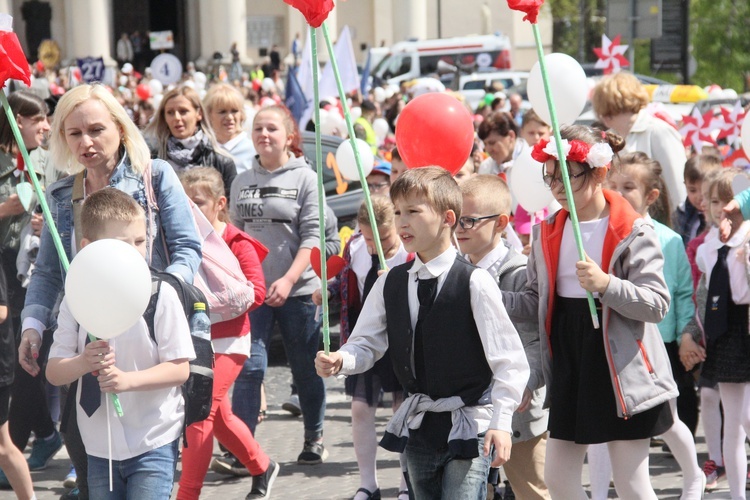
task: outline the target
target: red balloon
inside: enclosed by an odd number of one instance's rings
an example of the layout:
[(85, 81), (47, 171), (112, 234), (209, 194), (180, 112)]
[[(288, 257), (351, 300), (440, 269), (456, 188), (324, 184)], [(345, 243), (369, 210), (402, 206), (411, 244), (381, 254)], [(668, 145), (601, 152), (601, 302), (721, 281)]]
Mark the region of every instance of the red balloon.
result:
[(142, 83), (136, 86), (136, 92), (139, 98), (145, 101), (151, 97), (151, 90), (148, 84)]
[(470, 155), (474, 138), (474, 130), (472, 116), (464, 105), (454, 97), (444, 93), (428, 93), (416, 97), (406, 105), (399, 115), (396, 128), (396, 141), (398, 150), (407, 168), (415, 168), (427, 166), (440, 166), (454, 175), (460, 170)]
[(262, 81), (259, 79), (257, 78), (252, 80), (252, 87), (254, 91), (258, 92), (260, 91), (262, 86)]

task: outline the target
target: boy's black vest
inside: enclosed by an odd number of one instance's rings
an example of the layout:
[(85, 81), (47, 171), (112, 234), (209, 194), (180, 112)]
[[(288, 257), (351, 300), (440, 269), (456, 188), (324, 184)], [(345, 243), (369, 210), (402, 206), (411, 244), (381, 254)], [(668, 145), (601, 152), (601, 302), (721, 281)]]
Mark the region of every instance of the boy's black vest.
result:
[(385, 306), (389, 349), (394, 369), (399, 381), (410, 394), (421, 393), (428, 395), (434, 400), (459, 395), (467, 406), (475, 406), (492, 381), (492, 372), (488, 364), (471, 308), (470, 277), (476, 267), (457, 256), (430, 310), (422, 322), (424, 373), (414, 373), (414, 333), (411, 324), (408, 294), (409, 270), (414, 262), (409, 262), (393, 268), (388, 273), (383, 292)]

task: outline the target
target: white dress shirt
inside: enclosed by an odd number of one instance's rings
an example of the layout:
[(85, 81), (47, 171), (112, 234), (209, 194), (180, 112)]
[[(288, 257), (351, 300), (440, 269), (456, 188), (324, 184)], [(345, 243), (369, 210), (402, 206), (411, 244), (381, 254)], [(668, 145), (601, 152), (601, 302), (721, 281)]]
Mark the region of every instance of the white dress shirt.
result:
[[(493, 374), (491, 389), (491, 405), (476, 406), (471, 409), (481, 434), (489, 428), (511, 432), (512, 415), (520, 403), (529, 375), (529, 368), (520, 339), (505, 310), (499, 288), (489, 273), (477, 268), (472, 274), (470, 280), (471, 307), (488, 364)], [(384, 284), (387, 277), (387, 273), (378, 278), (365, 304), (355, 327), (347, 342), (339, 351), (342, 355), (342, 375), (361, 373), (372, 367), (376, 361), (382, 357), (388, 346), (385, 303), (383, 297)], [(437, 290), (439, 294), (457, 255), (455, 248), (451, 247), (440, 255), (424, 264), (417, 255), (409, 271), (408, 288), (408, 297), (412, 329), (416, 326), (419, 307), (417, 292), (417, 279), (438, 278)], [(460, 354), (456, 353), (458, 363)]]

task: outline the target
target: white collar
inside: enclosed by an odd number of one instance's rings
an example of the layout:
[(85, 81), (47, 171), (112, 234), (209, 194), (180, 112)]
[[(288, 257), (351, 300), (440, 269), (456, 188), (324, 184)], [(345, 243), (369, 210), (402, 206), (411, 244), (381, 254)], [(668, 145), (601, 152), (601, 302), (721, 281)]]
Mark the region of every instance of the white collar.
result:
[(509, 251), (509, 249), (506, 245), (504, 240), (501, 239), (500, 243), (495, 247), (486, 255), (478, 262), (473, 264), (482, 269), (486, 269), (490, 268), (494, 264), (503, 261), (506, 257)]
[(225, 143), (224, 144), (220, 144), (225, 150), (230, 151), (242, 141), (246, 136), (244, 131), (241, 132), (241, 133), (236, 136)]
[[(718, 236), (718, 229), (714, 227), (711, 230), (704, 241), (705, 245), (714, 250), (717, 250), (725, 245), (731, 248), (737, 247), (743, 244), (747, 239), (750, 232), (750, 221), (744, 221), (737, 231), (734, 234), (726, 243), (722, 242)], [(715, 237), (709, 238), (713, 233), (715, 233)]]
[(414, 275), (418, 279), (428, 279), (438, 277), (450, 269), (454, 262), (457, 253), (455, 247), (451, 246), (438, 256), (426, 263), (422, 262), (418, 255), (415, 254), (414, 263), (408, 271), (410, 275)]

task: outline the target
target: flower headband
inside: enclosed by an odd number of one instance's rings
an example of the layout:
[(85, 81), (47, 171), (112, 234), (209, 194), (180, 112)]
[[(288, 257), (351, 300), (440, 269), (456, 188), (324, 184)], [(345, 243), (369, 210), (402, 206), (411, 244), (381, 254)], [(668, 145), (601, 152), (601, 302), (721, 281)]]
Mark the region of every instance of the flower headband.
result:
[[(611, 163), (613, 152), (609, 144), (598, 142), (592, 145), (579, 140), (571, 140), (561, 139), (562, 148), (568, 161), (574, 161), (578, 163), (586, 163), (593, 168), (607, 167)], [(531, 154), (532, 158), (540, 163), (544, 163), (551, 159), (558, 159), (558, 152), (554, 137), (552, 137), (548, 140), (541, 139), (533, 148)]]

